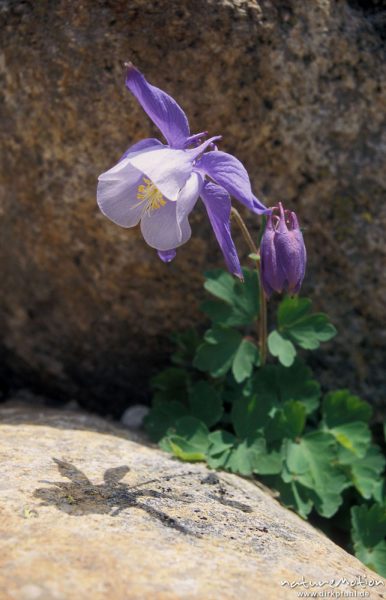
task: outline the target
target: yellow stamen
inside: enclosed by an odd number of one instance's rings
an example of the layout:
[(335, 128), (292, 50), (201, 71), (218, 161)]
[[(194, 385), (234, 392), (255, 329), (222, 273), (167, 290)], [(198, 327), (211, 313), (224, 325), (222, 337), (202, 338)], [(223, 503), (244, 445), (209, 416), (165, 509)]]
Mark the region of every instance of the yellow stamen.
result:
[(142, 202), (146, 203), (145, 210), (148, 212), (159, 209), (166, 204), (166, 200), (164, 198), (162, 194), (150, 179), (143, 177), (143, 181), (146, 185), (139, 185), (137, 191), (137, 198), (142, 204)]

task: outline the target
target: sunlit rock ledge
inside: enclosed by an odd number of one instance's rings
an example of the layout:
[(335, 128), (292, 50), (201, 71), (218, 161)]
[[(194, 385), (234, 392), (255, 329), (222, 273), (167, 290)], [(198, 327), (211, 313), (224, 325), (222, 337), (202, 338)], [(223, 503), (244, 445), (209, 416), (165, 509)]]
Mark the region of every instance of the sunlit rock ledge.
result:
[[(296, 515), (282, 507), (271, 494), (251, 481), (226, 473), (209, 471), (204, 465), (179, 462), (143, 441), (140, 434), (127, 431), (99, 418), (77, 411), (53, 410), (7, 402), (0, 409), (0, 598), (16, 600), (97, 600), (107, 598), (114, 600), (209, 600), (242, 598), (246, 600), (287, 600), (306, 590), (304, 581), (321, 582), (313, 591), (338, 591), (366, 590), (373, 599), (384, 598), (384, 581)], [(350, 587), (355, 580), (365, 582), (378, 581), (373, 587)], [(324, 583), (335, 579), (337, 588)]]

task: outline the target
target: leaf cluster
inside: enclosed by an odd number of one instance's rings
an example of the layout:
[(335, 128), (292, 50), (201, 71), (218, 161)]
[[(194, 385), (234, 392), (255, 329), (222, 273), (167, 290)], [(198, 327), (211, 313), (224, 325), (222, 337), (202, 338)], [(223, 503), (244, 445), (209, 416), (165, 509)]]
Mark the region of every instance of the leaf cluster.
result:
[(212, 469), (223, 469), (246, 476), (255, 476), (279, 492), (281, 501), (305, 518), (317, 514), (326, 520), (343, 513), (352, 518), (352, 544), (356, 554), (366, 565), (386, 575), (386, 525), (384, 481), (385, 456), (374, 442), (370, 428), (371, 406), (345, 389), (322, 395), (319, 384), (303, 361), (302, 352), (317, 348), (337, 333), (325, 314), (312, 312), (311, 301), (305, 298), (285, 298), (278, 307), (276, 328), (269, 334), (268, 345), (272, 360), (261, 367), (255, 331), (259, 312), (259, 280), (256, 272), (244, 269), (245, 284), (240, 283), (220, 269), (206, 274), (205, 289), (213, 296), (203, 304), (202, 309), (212, 322), (202, 338), (193, 331), (175, 335), (176, 351), (172, 356), (173, 365), (156, 376), (152, 382), (154, 392), (152, 408), (146, 419), (146, 428), (151, 438), (182, 461), (205, 461)]

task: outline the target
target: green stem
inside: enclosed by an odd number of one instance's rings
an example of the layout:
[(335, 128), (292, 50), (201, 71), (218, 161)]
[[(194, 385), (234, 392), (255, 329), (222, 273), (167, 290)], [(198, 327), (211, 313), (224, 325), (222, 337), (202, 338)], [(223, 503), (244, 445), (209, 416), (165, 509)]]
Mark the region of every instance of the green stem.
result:
[[(267, 303), (261, 280), (262, 282), (261, 273), (261, 263), (260, 258), (256, 262), (256, 268), (258, 273), (259, 281), (260, 313), (259, 317), (258, 330), (260, 354), (260, 362), (262, 366), (265, 364), (267, 356)], [(233, 217), (239, 227), (244, 238), (252, 253), (259, 256), (259, 251), (254, 242), (244, 221), (238, 211), (233, 206), (231, 209), (231, 217)]]

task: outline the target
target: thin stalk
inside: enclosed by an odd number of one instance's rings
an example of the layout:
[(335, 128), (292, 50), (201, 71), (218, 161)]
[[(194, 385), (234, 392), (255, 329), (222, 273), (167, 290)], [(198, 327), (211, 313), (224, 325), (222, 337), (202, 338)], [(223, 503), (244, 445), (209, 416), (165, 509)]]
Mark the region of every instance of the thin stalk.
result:
[(261, 269), (260, 253), (253, 240), (246, 225), (239, 212), (233, 206), (231, 209), (231, 217), (233, 217), (239, 227), (244, 238), (252, 253), (260, 257), (256, 261), (256, 269), (258, 273), (259, 281), (260, 316), (259, 314), (258, 330), (260, 354), (260, 359), (261, 365), (265, 364), (267, 356), (267, 302), (262, 284)]

